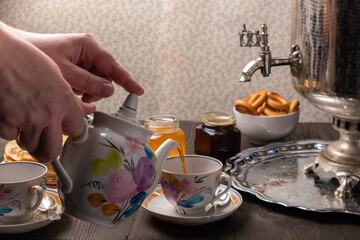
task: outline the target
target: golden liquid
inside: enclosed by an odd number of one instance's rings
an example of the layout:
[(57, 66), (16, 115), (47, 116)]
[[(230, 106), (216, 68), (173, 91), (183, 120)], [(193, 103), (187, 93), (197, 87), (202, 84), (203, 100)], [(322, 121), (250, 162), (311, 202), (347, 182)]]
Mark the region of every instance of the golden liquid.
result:
[(183, 174), (186, 174), (187, 173), (186, 169), (184, 156), (183, 152), (181, 148), (177, 148), (179, 154), (182, 164)]
[[(184, 132), (180, 129), (178, 129), (178, 130), (174, 132), (158, 134), (156, 133), (149, 139), (149, 143), (148, 143), (152, 150), (155, 151), (160, 147), (160, 145), (168, 139), (170, 138), (178, 143), (179, 143), (180, 147), (184, 156), (186, 153), (185, 140), (185, 136)], [(175, 156), (179, 156), (180, 155), (178, 150), (176, 149), (174, 149), (169, 155), (169, 157)]]

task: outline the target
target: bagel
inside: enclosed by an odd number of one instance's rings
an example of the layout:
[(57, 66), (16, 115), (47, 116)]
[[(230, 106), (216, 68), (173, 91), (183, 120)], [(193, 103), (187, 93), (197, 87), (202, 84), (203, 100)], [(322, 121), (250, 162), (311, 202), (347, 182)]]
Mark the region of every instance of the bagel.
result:
[(275, 111), (273, 110), (269, 107), (265, 107), (264, 110), (263, 109), (265, 115), (268, 116), (277, 116), (286, 114), (286, 112), (284, 111)]
[(266, 91), (265, 90), (261, 90), (256, 92), (246, 101), (251, 104), (253, 107), (257, 109), (258, 108), (266, 101), (267, 95)]
[(289, 101), (282, 97), (278, 94), (275, 92), (272, 91), (267, 93), (268, 98), (267, 99), (267, 104), (272, 108), (281, 111), (286, 111), (289, 107)]
[(258, 111), (259, 115), (261, 115), (265, 116), (264, 110), (266, 107), (266, 101), (258, 108), (257, 109), (257, 113)]
[(291, 103), (286, 99), (282, 97), (277, 93), (273, 91), (266, 92), (265, 90), (260, 90), (251, 93), (243, 99), (239, 99), (235, 101), (235, 109), (239, 112), (252, 115), (271, 116), (275, 116), (282, 115), (295, 112), (299, 110), (299, 104), (300, 104), (298, 99), (294, 99)]
[(235, 101), (235, 104), (236, 110), (242, 113), (244, 113), (254, 115), (259, 115), (256, 109), (250, 104), (246, 101), (239, 99)]
[(247, 102), (249, 102), (249, 99), (257, 93), (255, 92), (253, 92), (251, 93), (244, 98), (243, 100)]
[(298, 111), (299, 105), (300, 104), (298, 99), (294, 99), (291, 103), (289, 107), (288, 113), (292, 113)]

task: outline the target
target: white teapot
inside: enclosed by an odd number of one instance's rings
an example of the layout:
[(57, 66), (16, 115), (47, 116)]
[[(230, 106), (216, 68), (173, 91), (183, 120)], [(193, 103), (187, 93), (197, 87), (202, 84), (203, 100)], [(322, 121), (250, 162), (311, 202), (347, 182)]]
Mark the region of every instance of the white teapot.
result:
[(136, 112), (138, 99), (136, 94), (129, 94), (123, 105), (116, 114), (109, 115), (101, 112), (95, 112), (92, 125), (85, 124), (83, 133), (78, 138), (69, 138), (64, 145), (60, 160), (56, 159), (52, 164), (60, 180), (59, 187), (65, 198), (65, 212), (78, 218), (103, 226), (114, 228), (123, 220), (129, 217), (137, 210), (148, 195), (152, 193), (158, 182), (164, 164), (170, 152), (180, 146), (176, 142), (170, 139), (163, 143), (158, 150), (154, 153), (147, 143), (153, 133), (141, 125), (136, 119)]

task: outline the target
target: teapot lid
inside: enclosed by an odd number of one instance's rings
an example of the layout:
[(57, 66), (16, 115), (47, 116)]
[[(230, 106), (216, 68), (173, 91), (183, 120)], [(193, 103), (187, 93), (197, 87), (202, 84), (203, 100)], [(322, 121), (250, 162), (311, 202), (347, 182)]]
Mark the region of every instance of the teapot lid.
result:
[(124, 136), (131, 137), (137, 139), (141, 142), (146, 143), (153, 133), (153, 132), (147, 129), (137, 120), (136, 116), (137, 112), (138, 96), (134, 93), (130, 93), (125, 100), (123, 104), (116, 113), (113, 113), (109, 115), (101, 112), (94, 112), (94, 118), (93, 125), (98, 126), (102, 125), (107, 127), (116, 132), (120, 133)]

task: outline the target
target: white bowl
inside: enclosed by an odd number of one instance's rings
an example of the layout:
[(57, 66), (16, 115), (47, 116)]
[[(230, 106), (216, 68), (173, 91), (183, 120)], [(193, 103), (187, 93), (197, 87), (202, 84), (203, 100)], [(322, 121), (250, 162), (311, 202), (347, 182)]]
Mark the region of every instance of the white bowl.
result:
[(300, 110), (294, 113), (277, 116), (260, 116), (245, 114), (238, 112), (234, 107), (233, 111), (235, 116), (237, 128), (245, 135), (249, 138), (252, 143), (259, 145), (263, 145), (272, 142), (278, 141), (290, 135), (296, 128), (299, 121)]

